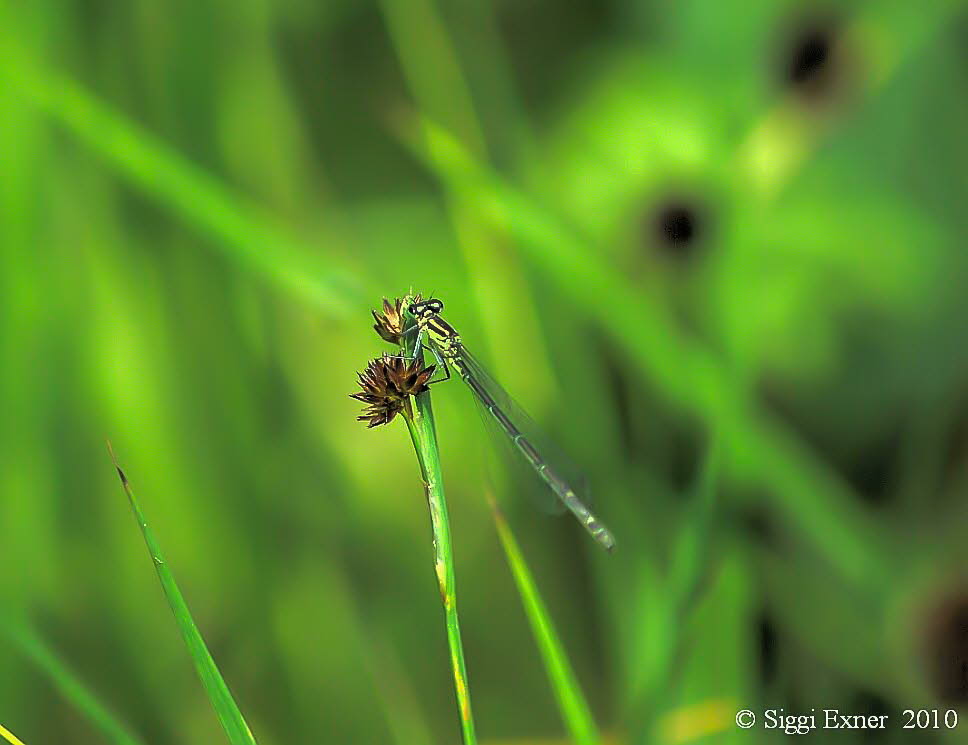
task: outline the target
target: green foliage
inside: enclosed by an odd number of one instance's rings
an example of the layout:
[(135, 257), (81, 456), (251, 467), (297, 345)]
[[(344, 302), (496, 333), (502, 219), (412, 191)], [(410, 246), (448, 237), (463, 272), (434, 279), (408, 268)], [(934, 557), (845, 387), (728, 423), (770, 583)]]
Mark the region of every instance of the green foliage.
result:
[[(438, 584), (428, 574), (424, 500), (401, 432), (360, 427), (350, 393), (355, 372), (375, 351), (367, 313), (384, 296), (432, 290), (472, 350), (588, 473), (599, 516), (617, 534), (618, 552), (604, 557), (571, 522), (545, 519), (524, 507), (534, 477), (498, 467), (495, 491), (606, 742), (761, 742), (768, 733), (735, 729), (734, 711), (809, 702), (851, 711), (957, 706), (963, 578), (968, 279), (964, 177), (968, 120), (961, 3), (877, 2), (816, 10), (785, 2), (421, 3), (200, 2), (39, 0), (0, 7), (0, 562), (4, 605), (44, 631), (0, 643), (2, 723), (30, 743), (124, 742), (132, 730), (154, 745), (223, 739), (144, 564), (126, 560), (143, 549), (103, 467), (102, 440), (109, 433), (153, 500), (152, 518), (207, 639), (263, 742), (452, 742), (453, 686), (441, 632)], [(560, 739), (562, 721), (513, 583), (481, 493), (481, 427), (457, 381), (434, 389), (440, 472), (446, 479), (467, 666), (474, 681), (474, 718), (487, 743)]]

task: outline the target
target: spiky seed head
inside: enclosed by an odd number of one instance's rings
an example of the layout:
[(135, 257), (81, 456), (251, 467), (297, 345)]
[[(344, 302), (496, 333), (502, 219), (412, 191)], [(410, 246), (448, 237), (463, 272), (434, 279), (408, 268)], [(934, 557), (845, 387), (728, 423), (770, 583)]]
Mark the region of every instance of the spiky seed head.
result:
[(427, 383), (435, 372), (435, 365), (424, 367), (419, 360), (408, 361), (398, 357), (384, 355), (369, 362), (366, 368), (358, 374), (360, 391), (349, 396), (366, 404), (362, 415), (358, 417), (358, 421), (367, 421), (370, 428), (389, 423), (396, 415), (404, 410), (407, 397), (419, 394), (428, 389)]

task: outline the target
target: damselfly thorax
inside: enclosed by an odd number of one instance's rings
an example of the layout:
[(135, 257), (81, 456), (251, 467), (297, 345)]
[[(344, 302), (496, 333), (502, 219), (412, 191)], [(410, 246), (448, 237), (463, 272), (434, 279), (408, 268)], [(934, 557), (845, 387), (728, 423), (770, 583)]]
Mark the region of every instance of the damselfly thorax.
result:
[[(450, 378), (449, 363), (460, 369), (463, 378), (464, 368), (459, 364), (463, 348), (460, 336), (455, 328), (439, 315), (444, 305), (441, 300), (432, 299), (411, 304), (409, 311), (415, 317), (418, 334), (413, 354), (418, 354), (422, 347), (427, 346), (443, 368), (444, 377), (431, 381), (431, 384)], [(424, 345), (424, 337), (429, 338), (430, 344)]]

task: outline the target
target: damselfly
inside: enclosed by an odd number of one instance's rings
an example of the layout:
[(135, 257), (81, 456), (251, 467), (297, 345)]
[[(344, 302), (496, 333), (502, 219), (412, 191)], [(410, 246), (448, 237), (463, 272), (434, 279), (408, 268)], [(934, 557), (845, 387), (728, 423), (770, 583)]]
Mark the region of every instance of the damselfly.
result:
[(414, 346), (413, 357), (418, 356), (423, 348), (432, 354), (445, 375), (429, 383), (443, 382), (451, 377), (450, 367), (454, 368), (484, 408), (525, 459), (566, 508), (571, 511), (593, 538), (607, 550), (611, 551), (616, 546), (612, 534), (592, 513), (576, 494), (576, 487), (566, 481), (549, 461), (547, 453), (542, 453), (522, 430), (524, 426), (522, 411), (466, 349), (457, 331), (439, 315), (444, 307), (440, 300), (430, 299), (411, 303), (409, 313), (415, 318), (416, 324), (408, 333), (416, 329), (417, 336)]

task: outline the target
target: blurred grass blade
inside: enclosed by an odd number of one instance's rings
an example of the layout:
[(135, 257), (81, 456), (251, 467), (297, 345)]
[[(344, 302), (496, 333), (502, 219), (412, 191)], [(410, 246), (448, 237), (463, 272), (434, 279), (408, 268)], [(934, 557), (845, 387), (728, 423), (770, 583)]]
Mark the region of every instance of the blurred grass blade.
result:
[(144, 745), (144, 741), (134, 734), (112, 713), (106, 708), (90, 690), (69, 668), (45, 642), (24, 623), (4, 617), (0, 623), (3, 634), (34, 664), (47, 675), (54, 685), (69, 702), (107, 737), (109, 742), (119, 745)]
[(581, 745), (598, 745), (601, 741), (589, 707), (546, 607), (539, 593), (527, 564), (504, 516), (491, 498), (491, 508), (497, 530), (529, 621), (564, 722), (576, 744)]
[(255, 745), (255, 740), (193, 620), (187, 605), (163, 557), (159, 546), (148, 524), (111, 447), (108, 443), (110, 453), (124, 490), (140, 528), (168, 602), (205, 690), (232, 745)]
[(485, 142), (470, 90), (463, 73), (459, 57), (447, 32), (446, 25), (435, 3), (425, 0), (382, 0), (380, 4), (389, 34), (409, 86), (422, 109), (429, 115), (460, 135), (478, 153), (485, 152)]
[[(688, 652), (686, 629), (709, 583), (711, 558), (710, 544), (716, 512), (720, 470), (721, 441), (715, 430), (711, 435), (704, 459), (698, 469), (681, 522), (682, 527), (672, 547), (669, 576), (664, 590), (652, 600), (656, 617), (661, 619), (659, 629), (651, 631), (652, 637), (662, 635), (663, 643), (652, 646), (643, 645), (638, 648), (638, 658), (632, 664), (644, 673), (634, 694), (632, 710), (634, 718), (629, 730), (647, 733), (653, 729), (652, 718), (665, 707), (665, 701), (674, 701), (675, 686), (680, 684), (680, 668)], [(678, 714), (667, 712), (664, 725), (679, 732), (695, 730), (700, 722), (710, 719), (687, 709)], [(707, 721), (697, 728), (702, 731), (713, 722)]]
[(698, 596), (709, 567), (710, 553), (709, 546), (712, 535), (713, 521), (716, 511), (716, 500), (719, 480), (721, 444), (715, 432), (711, 437), (706, 454), (692, 488), (692, 498), (686, 508), (682, 530), (673, 548), (670, 587), (676, 612), (682, 617), (686, 615)]
[(12, 745), (26, 745), (2, 725), (0, 725), (0, 734)]
[(346, 268), (335, 266), (334, 261), (293, 238), (266, 216), (260, 216), (261, 209), (233, 194), (215, 178), (99, 100), (73, 81), (42, 70), (11, 46), (9, 40), (0, 38), (0, 77), (44, 112), (64, 126), (83, 143), (102, 155), (124, 178), (186, 220), (211, 235), (227, 256), (248, 268), (268, 277), (336, 317), (345, 317), (364, 297), (359, 281)]

